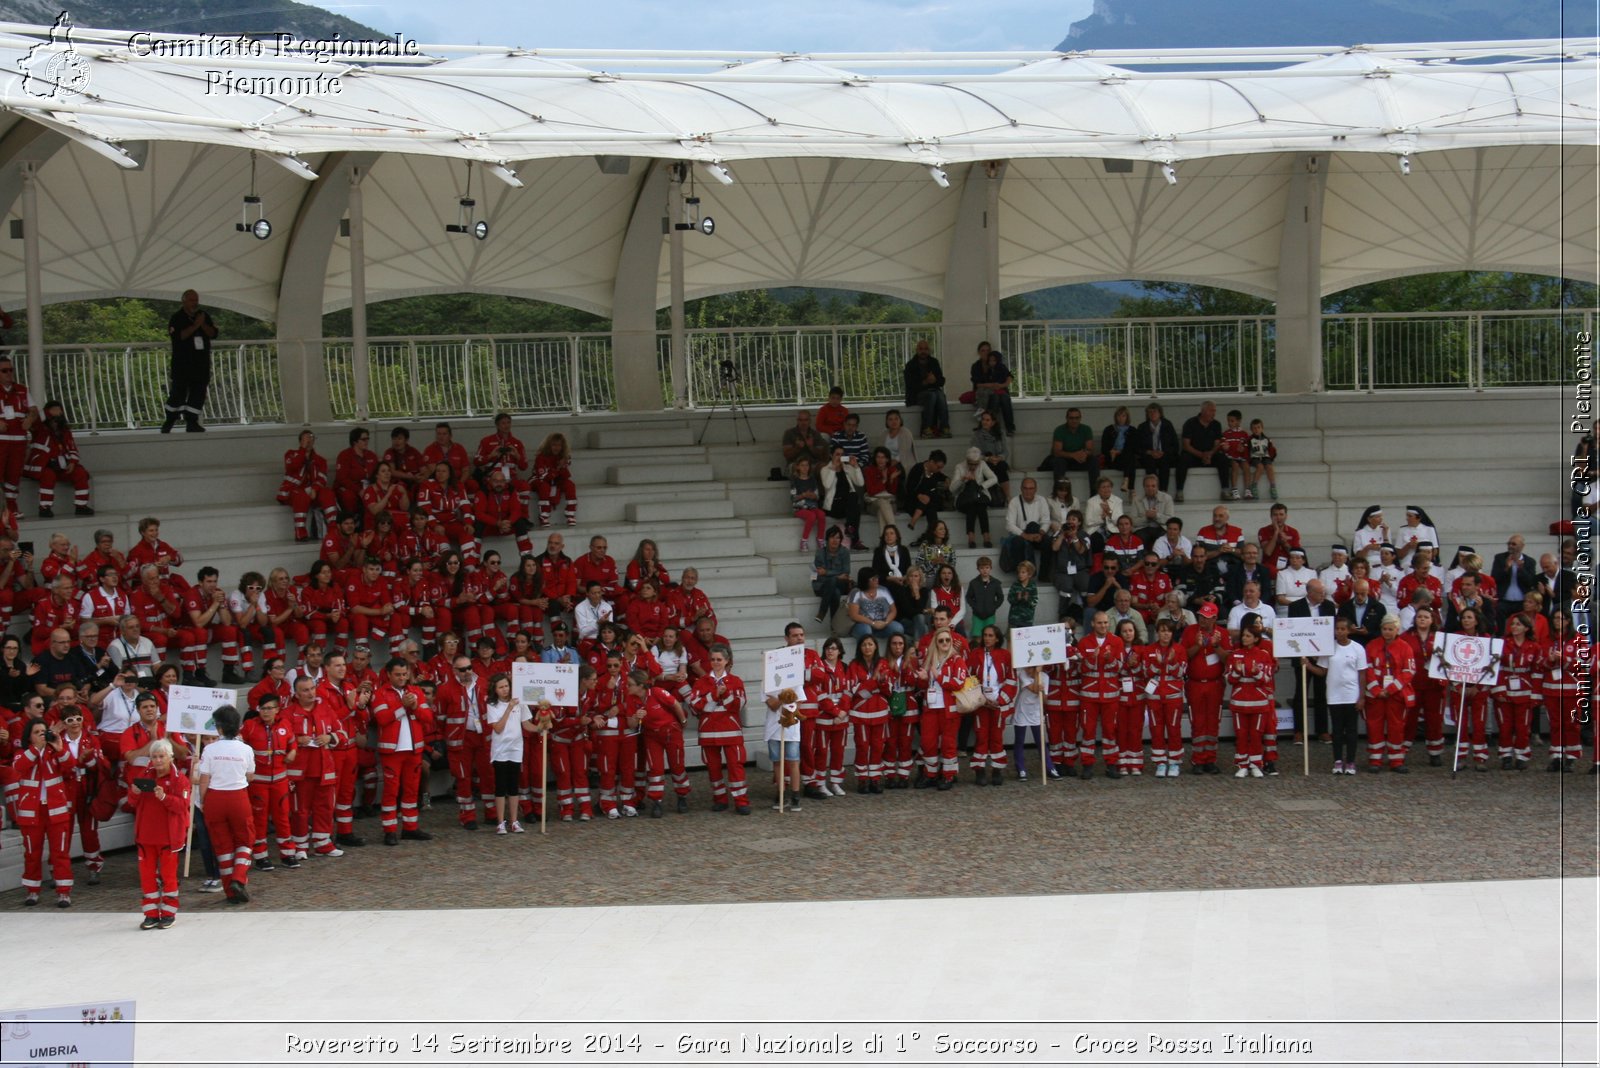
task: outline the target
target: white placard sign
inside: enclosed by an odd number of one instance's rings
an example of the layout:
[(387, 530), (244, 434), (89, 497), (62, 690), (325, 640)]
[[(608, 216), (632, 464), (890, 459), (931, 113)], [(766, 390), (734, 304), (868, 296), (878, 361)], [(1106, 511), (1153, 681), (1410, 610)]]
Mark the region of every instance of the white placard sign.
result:
[(1011, 634), (1013, 666), (1019, 668), (1061, 663), (1067, 661), (1067, 627), (1063, 624), (1058, 623), (1038, 626), (1012, 629)]
[(805, 645), (795, 645), (764, 652), (763, 673), (763, 695), (775, 695), (787, 688), (792, 689), (798, 694), (803, 694), (805, 679)]
[(59, 1068), (77, 1065), (92, 1065), (96, 1068), (128, 1068), (135, 1063), (134, 1040), (135, 1002), (129, 1000), (23, 1010), (0, 1010), (0, 1063)]
[(1445, 633), (1439, 655), (1430, 657), (1428, 670), (1431, 677), (1486, 686), (1494, 682), (1496, 675), (1493, 664), (1500, 657), (1504, 644), (1501, 639), (1479, 636)]
[(578, 666), (570, 664), (554, 664), (517, 662), (512, 665), (513, 693), (528, 710), (537, 710), (541, 702), (547, 702), (553, 707), (578, 707)]
[[(241, 699), (234, 691), (228, 689), (175, 685), (169, 689), (166, 726), (169, 733), (212, 736), (219, 735), (213, 716), (215, 710), (225, 705), (240, 707)], [(241, 708), (241, 718), (245, 711)]]
[(1333, 617), (1285, 617), (1276, 618), (1272, 630), (1273, 656), (1278, 657), (1320, 657), (1330, 655), (1335, 643)]

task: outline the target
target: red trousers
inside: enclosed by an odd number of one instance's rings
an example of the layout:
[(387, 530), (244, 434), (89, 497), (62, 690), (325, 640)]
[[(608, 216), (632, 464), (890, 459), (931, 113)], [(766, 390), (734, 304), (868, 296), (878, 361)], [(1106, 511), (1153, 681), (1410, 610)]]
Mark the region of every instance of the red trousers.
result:
[(146, 917), (157, 918), (162, 915), (177, 915), (179, 904), (178, 858), (180, 851), (167, 845), (148, 845), (138, 844), (137, 851), (140, 878), (143, 897), (143, 912)]
[(208, 627), (186, 627), (179, 630), (182, 666), (194, 672), (205, 669), (209, 644), (220, 643), (222, 648), (221, 657), (224, 664), (236, 664), (239, 659), (239, 631), (234, 625), (215, 625)]
[(336, 833), (340, 835), (353, 834), (354, 803), (356, 788), (359, 781), (358, 750), (353, 747), (332, 750), (337, 778), (334, 805), (334, 821)]
[(1533, 695), (1513, 697), (1506, 694), (1500, 694), (1495, 697), (1498, 748), (1502, 757), (1512, 756), (1519, 760), (1528, 760), (1531, 756), (1530, 739), (1533, 707), (1537, 699)]
[(249, 789), (228, 791), (209, 790), (204, 794), (203, 815), (214, 853), (221, 869), (223, 882), (228, 895), (233, 896), (230, 883), (247, 884), (252, 858), (252, 849), (255, 839)]
[(821, 785), (826, 781), (826, 771), (825, 756), (819, 760), (818, 751), (821, 746), (821, 731), (814, 717), (801, 718), (800, 725), (801, 731), (799, 768), (803, 784), (808, 786)]
[(28, 448), (28, 442), (21, 440), (0, 441), (0, 479), (3, 483), (6, 498), (14, 506), (17, 500), (18, 490), (25, 458)]
[(1107, 767), (1115, 767), (1119, 760), (1117, 737), (1121, 708), (1120, 698), (1101, 699), (1085, 696), (1082, 700), (1083, 712), (1081, 728), (1080, 762), (1086, 766), (1092, 766), (1094, 762), (1095, 745), (1098, 738), (1101, 749), (1101, 759)]
[(404, 752), (394, 751), (381, 752), (380, 758), (383, 774), (383, 790), (380, 808), (380, 822), (385, 835), (399, 830), (414, 831), (418, 828), (418, 799), (421, 786), (422, 760), (419, 752), (413, 750)]
[(746, 752), (744, 742), (740, 740), (718, 744), (702, 743), (702, 753), (710, 780), (713, 802), (717, 804), (727, 804), (731, 800), (736, 807), (747, 806), (748, 802), (745, 769)]
[(649, 801), (660, 801), (664, 799), (666, 773), (671, 772), (675, 796), (686, 797), (690, 794), (690, 786), (686, 771), (684, 735), (681, 729), (668, 728), (661, 730), (646, 730), (643, 735), (648, 777), (646, 791)]
[(1402, 766), (1405, 762), (1406, 747), (1405, 738), (1405, 705), (1403, 699), (1391, 697), (1376, 698), (1368, 696), (1365, 707), (1365, 717), (1367, 736), (1368, 762), (1370, 767), (1380, 767), (1387, 756), (1390, 766)]
[(1473, 760), (1480, 763), (1488, 760), (1487, 731), (1487, 715), (1488, 693), (1480, 688), (1474, 693), (1469, 690), (1465, 699), (1465, 709), (1462, 711), (1462, 689), (1453, 685), (1446, 693), (1451, 712), (1458, 717), (1457, 728), (1457, 750), (1465, 753), (1468, 746)]
[(280, 858), (289, 859), (296, 854), (291, 818), (290, 784), (286, 778), (273, 782), (252, 782), (248, 789), (254, 831), (253, 854), (255, 860), (266, 860), (268, 856), (267, 829), (269, 818), (277, 832)]
[(1403, 739), (1408, 746), (1415, 737), (1419, 718), (1422, 722), (1427, 752), (1434, 757), (1444, 753), (1444, 705), (1445, 691), (1442, 685), (1417, 685), (1415, 689), (1416, 701), (1404, 714)]
[(1550, 745), (1552, 758), (1575, 759), (1581, 756), (1581, 744), (1580, 725), (1577, 719), (1577, 693), (1546, 689), (1543, 694), (1551, 728)]
[[(541, 752), (540, 736), (536, 733), (524, 736), (523, 755), (519, 783), (519, 810), (522, 816), (527, 817), (542, 813), (548, 779), (548, 770)], [(493, 795), (492, 765), (488, 764), (488, 746), (484, 745), (486, 766), (490, 768), (491, 775), (485, 782), (489, 795)]]
[(325, 486), (320, 486), (309, 489), (296, 489), (288, 491), (286, 503), (292, 508), (294, 523), (294, 532), (297, 539), (308, 537), (307, 512), (314, 502), (323, 513), (330, 528), (336, 523), (338, 514), (338, 503), (332, 490)]
[(1183, 744), (1181, 726), (1183, 701), (1180, 697), (1150, 699), (1144, 703), (1150, 722), (1152, 752), (1154, 763), (1180, 763), (1183, 756)]
[(1070, 769), (1080, 762), (1079, 734), (1082, 723), (1082, 703), (1072, 705), (1063, 711), (1045, 712), (1046, 732), (1052, 763), (1058, 767)]
[(556, 780), (559, 809), (563, 819), (571, 819), (575, 807), (581, 815), (592, 815), (591, 800), (587, 779), (588, 743), (584, 741), (565, 742), (552, 740), (551, 749), (551, 760)]
[(974, 768), (1004, 769), (1007, 765), (1007, 756), (1004, 741), (1004, 735), (1008, 713), (986, 704), (975, 713), (975, 736), (973, 756), (971, 762)]
[(38, 894), (42, 886), (42, 869), (44, 852), (47, 846), (50, 854), (51, 872), (59, 896), (69, 896), (73, 886), (73, 878), (70, 852), (72, 833), (72, 821), (69, 815), (64, 816), (47, 824), (35, 822), (18, 828), (22, 838), (24, 854), (22, 886), (27, 894)]
[[(458, 806), (458, 819), (463, 826), (479, 819), (477, 802), (482, 801), (486, 808), (486, 815), (494, 811), (494, 780), (489, 745), (481, 739), (468, 739), (455, 748), (447, 748), (448, 766), (454, 782), (454, 791)], [(535, 739), (525, 738), (525, 750)]]
[(1265, 717), (1276, 714), (1270, 710), (1244, 710), (1234, 709), (1232, 713), (1235, 731), (1235, 763), (1241, 767), (1251, 765), (1259, 767), (1263, 762), (1263, 749), (1262, 730)]
[(600, 808), (607, 813), (617, 810), (619, 806), (631, 807), (635, 799), (632, 779), (636, 761), (638, 735), (618, 733), (598, 736), (592, 741), (600, 775)]
[(940, 777), (953, 782), (957, 777), (959, 768), (957, 756), (960, 716), (954, 709), (924, 709), (921, 717), (921, 737), (924, 771), (929, 778)]
[(893, 778), (903, 781), (910, 780), (914, 759), (914, 739), (920, 735), (919, 714), (914, 710), (904, 716), (889, 718), (885, 739), (884, 756), (885, 772)]
[(538, 523), (540, 527), (548, 526), (551, 512), (557, 500), (564, 499), (566, 503), (565, 511), (570, 524), (575, 522), (577, 503), (575, 485), (569, 477), (564, 479), (538, 480), (531, 484), (533, 489), (537, 494), (539, 499), (538, 513)]
[(338, 644), (342, 646), (348, 644), (349, 626), (349, 616), (344, 616), (336, 623), (320, 616), (308, 618), (307, 625), (310, 636), (318, 645)]
[(93, 778), (78, 787), (83, 793), (74, 801), (73, 820), (77, 827), (87, 869), (91, 872), (98, 872), (102, 870), (104, 862), (99, 831), (99, 823), (90, 812), (96, 796), (88, 792), (87, 787), (91, 785), (98, 787), (98, 783)]
[(858, 781), (881, 781), (887, 773), (892, 773), (894, 769), (885, 767), (885, 755), (890, 727), (886, 704), (881, 697), (873, 699), (871, 703), (885, 705), (881, 710), (865, 709), (873, 714), (866, 716), (852, 716), (855, 752), (855, 771)]
[[(296, 788), (296, 796), (300, 800), (296, 810), (309, 820), (310, 840), (310, 852), (329, 853), (336, 847), (333, 841), (339, 784), (337, 776), (337, 762), (335, 761), (331, 778), (322, 773), (309, 770), (300, 778)], [(303, 850), (307, 847), (307, 840), (301, 836), (296, 844)], [(297, 835), (304, 834), (297, 826)]]
[(69, 482), (74, 488), (74, 507), (87, 507), (90, 503), (89, 487), (90, 483), (90, 475), (81, 464), (74, 463), (67, 471), (59, 471), (48, 465), (40, 472), (38, 480), (39, 489), (38, 502), (41, 509), (54, 507), (55, 489), (59, 480)]
[(815, 754), (817, 761), (816, 772), (818, 784), (826, 781), (842, 787), (844, 779), (844, 755), (848, 733), (848, 723), (818, 728), (817, 748)]
[(1144, 759), (1144, 730), (1146, 703), (1136, 699), (1131, 695), (1126, 695), (1119, 709), (1117, 725), (1117, 748), (1119, 752), (1119, 767), (1126, 772), (1142, 768)]
[(1186, 686), (1191, 719), (1191, 739), (1193, 747), (1195, 765), (1215, 764), (1217, 760), (1217, 746), (1220, 727), (1220, 715), (1224, 684), (1221, 680), (1209, 681), (1189, 681)]

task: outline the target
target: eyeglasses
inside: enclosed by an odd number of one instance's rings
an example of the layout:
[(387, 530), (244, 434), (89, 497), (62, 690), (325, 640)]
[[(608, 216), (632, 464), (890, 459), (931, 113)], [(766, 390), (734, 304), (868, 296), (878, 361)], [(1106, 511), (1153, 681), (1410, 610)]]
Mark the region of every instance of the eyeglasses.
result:
[(259, 590), (265, 587), (261, 584), (251, 584), (247, 586), (247, 589), (252, 590)]

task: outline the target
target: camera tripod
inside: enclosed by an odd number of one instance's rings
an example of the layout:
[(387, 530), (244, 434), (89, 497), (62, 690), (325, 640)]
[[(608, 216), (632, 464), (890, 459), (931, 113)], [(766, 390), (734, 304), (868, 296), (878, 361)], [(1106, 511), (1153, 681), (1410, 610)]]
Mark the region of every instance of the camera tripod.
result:
[(756, 439), (747, 411), (740, 397), (738, 378), (736, 374), (729, 375), (725, 370), (719, 381), (719, 392), (711, 405), (696, 444), (700, 445), (718, 409), (724, 409), (732, 422), (736, 446), (742, 443), (738, 422), (742, 416), (753, 445)]

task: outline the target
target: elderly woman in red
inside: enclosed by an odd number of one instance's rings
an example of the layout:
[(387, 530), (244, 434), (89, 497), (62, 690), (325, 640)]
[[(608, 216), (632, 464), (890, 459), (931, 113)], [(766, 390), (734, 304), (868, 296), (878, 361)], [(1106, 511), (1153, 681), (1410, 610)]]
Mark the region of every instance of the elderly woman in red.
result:
[(1545, 657), (1544, 648), (1535, 640), (1532, 623), (1526, 614), (1516, 613), (1508, 621), (1497, 683), (1493, 692), (1502, 770), (1527, 771), (1531, 761), (1531, 725), (1534, 705), (1538, 702), (1537, 679)]
[(1009, 651), (1004, 648), (999, 628), (991, 624), (982, 629), (978, 642), (968, 653), (968, 668), (971, 675), (978, 678), (985, 701), (976, 713), (974, 751), (970, 761), (974, 767), (974, 781), (978, 785), (1002, 786), (1007, 760), (1004, 738), (1005, 726), (1016, 700), (1017, 684)]
[(1257, 613), (1246, 613), (1241, 620), (1239, 646), (1229, 653), (1225, 675), (1232, 688), (1229, 705), (1235, 726), (1236, 778), (1263, 777), (1263, 727), (1266, 715), (1276, 715), (1273, 695), (1277, 662), (1264, 642)]
[(916, 784), (918, 789), (936, 786), (941, 791), (952, 789), (958, 776), (957, 740), (961, 716), (956, 705), (955, 694), (963, 685), (970, 674), (967, 659), (957, 650), (950, 628), (941, 628), (932, 635), (926, 667), (918, 674), (925, 688), (922, 717), (922, 749), (924, 757), (923, 776)]
[(137, 851), (143, 899), (143, 918), (139, 929), (169, 928), (174, 924), (179, 904), (178, 858), (187, 841), (191, 816), (190, 783), (187, 777), (174, 767), (172, 744), (163, 738), (154, 744), (146, 773), (129, 784), (128, 802), (134, 813), (134, 838)]
[(1568, 612), (1557, 608), (1550, 617), (1550, 636), (1544, 647), (1543, 665), (1539, 677), (1540, 689), (1550, 722), (1550, 761), (1547, 772), (1573, 772), (1581, 752), (1580, 724), (1577, 699), (1581, 677), (1593, 669), (1592, 649), (1587, 638), (1574, 633)]
[(1365, 648), (1367, 661), (1365, 713), (1369, 770), (1380, 771), (1387, 755), (1388, 765), (1394, 773), (1406, 773), (1407, 739), (1405, 733), (1406, 709), (1415, 704), (1414, 679), (1419, 668), (1413, 645), (1402, 638), (1398, 616), (1384, 616), (1379, 637), (1373, 638)]
[(39, 903), (44, 852), (48, 845), (58, 908), (70, 908), (73, 879), (70, 853), (73, 808), (70, 780), (77, 766), (63, 736), (49, 729), (43, 720), (33, 719), (23, 727), (24, 746), (12, 760), (13, 817), (22, 835), (24, 854), (22, 885), (25, 892), (24, 904), (31, 907)]

